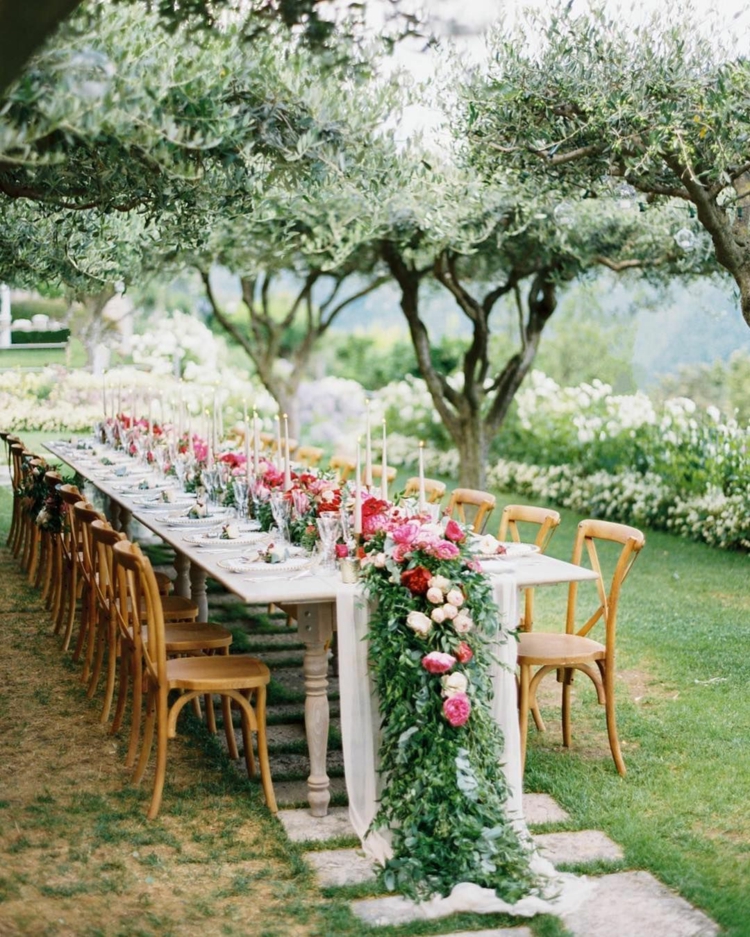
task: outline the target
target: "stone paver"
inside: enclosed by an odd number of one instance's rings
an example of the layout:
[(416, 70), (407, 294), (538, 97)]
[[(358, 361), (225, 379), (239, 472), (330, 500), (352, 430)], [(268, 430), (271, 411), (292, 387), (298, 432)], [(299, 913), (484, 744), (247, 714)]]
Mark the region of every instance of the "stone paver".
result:
[(523, 926), (515, 928), (505, 928), (487, 929), (479, 931), (470, 931), (458, 932), (446, 935), (441, 935), (441, 937), (532, 937), (532, 932), (528, 927)]
[(564, 832), (534, 835), (533, 839), (543, 856), (555, 865), (587, 863), (597, 861), (614, 861), (622, 859), (624, 855), (622, 849), (601, 831), (586, 830), (574, 832)]
[(335, 808), (330, 808), (328, 815), (322, 818), (313, 817), (307, 810), (280, 810), (277, 816), (284, 826), (287, 834), (293, 842), (311, 841), (324, 841), (328, 839), (345, 836), (357, 836), (349, 821), (348, 808), (343, 807)]
[(372, 860), (365, 855), (363, 851), (354, 849), (309, 852), (305, 858), (314, 867), (319, 884), (323, 887), (335, 887), (368, 883), (375, 880), (376, 874)]
[(649, 873), (642, 871), (616, 873), (595, 879), (596, 886), (589, 897), (574, 911), (562, 916), (562, 921), (575, 937), (669, 937), (713, 937), (719, 933), (718, 927), (702, 912), (694, 908), (684, 899), (672, 892)]
[(556, 822), (564, 822), (570, 819), (569, 814), (557, 804), (553, 797), (546, 794), (538, 794), (524, 793), (523, 798), (524, 813), (527, 824), (532, 826)]

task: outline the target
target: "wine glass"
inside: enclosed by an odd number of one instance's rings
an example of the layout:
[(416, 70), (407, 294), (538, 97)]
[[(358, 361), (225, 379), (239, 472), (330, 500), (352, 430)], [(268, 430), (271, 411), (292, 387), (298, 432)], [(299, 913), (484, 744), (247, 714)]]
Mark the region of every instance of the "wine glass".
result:
[(272, 514), (282, 540), (289, 543), (289, 522), (291, 510), (291, 506), (283, 491), (276, 490), (271, 492), (270, 498)]
[(320, 515), (317, 519), (317, 527), (320, 538), (321, 552), (321, 569), (332, 572), (336, 570), (335, 555), (335, 547), (341, 528), (340, 520), (337, 514), (332, 512), (327, 512)]
[(235, 501), (240, 519), (246, 519), (248, 511), (248, 483), (246, 478), (239, 477), (235, 477), (232, 482)]

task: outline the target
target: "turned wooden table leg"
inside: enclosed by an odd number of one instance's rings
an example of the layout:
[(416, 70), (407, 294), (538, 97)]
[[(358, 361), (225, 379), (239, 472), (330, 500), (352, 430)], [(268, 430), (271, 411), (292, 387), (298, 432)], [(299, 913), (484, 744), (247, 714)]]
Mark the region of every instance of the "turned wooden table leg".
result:
[(176, 577), (174, 585), (176, 595), (185, 598), (190, 598), (191, 593), (190, 562), (189, 558), (182, 552), (175, 550), (175, 555), (173, 565), (176, 573)]
[(195, 564), (191, 563), (189, 575), (190, 581), (190, 596), (197, 605), (199, 610), (198, 621), (205, 622), (208, 620), (208, 603), (206, 591), (206, 572), (200, 567)]
[(327, 644), (333, 632), (333, 606), (329, 604), (299, 605), (298, 634), (305, 647), (303, 667), (305, 680), (305, 724), (310, 763), (310, 774), (308, 778), (308, 799), (312, 815), (318, 817), (326, 816), (330, 799), (329, 780), (326, 769), (329, 722), (329, 706), (327, 694), (328, 681), (327, 677), (328, 667)]
[(123, 506), (120, 507), (119, 522), (119, 530), (124, 533), (127, 539), (131, 539), (130, 525), (132, 518), (131, 512)]

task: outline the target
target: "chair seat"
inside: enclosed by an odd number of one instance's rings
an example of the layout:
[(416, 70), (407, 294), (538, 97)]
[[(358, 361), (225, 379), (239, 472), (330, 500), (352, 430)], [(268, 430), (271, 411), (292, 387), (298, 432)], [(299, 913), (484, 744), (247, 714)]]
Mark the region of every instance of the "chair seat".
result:
[(194, 620), (197, 616), (199, 611), (197, 604), (190, 599), (179, 596), (170, 596), (161, 596), (162, 612), (164, 617), (165, 623), (183, 618), (190, 618)]
[[(165, 642), (165, 649), (167, 654), (179, 654), (205, 650), (216, 650), (228, 647), (232, 644), (232, 633), (220, 626), (209, 623), (189, 622), (166, 623), (164, 632)], [(148, 626), (142, 626), (141, 635), (144, 643), (148, 641)], [(133, 636), (133, 630), (131, 626), (126, 630), (131, 640)]]
[(253, 688), (267, 684), (270, 679), (270, 672), (267, 666), (256, 658), (244, 655), (230, 655), (232, 656), (193, 657), (170, 659), (166, 662), (168, 680), (170, 688), (207, 691), (219, 693), (223, 690)]
[(518, 652), (518, 659), (526, 664), (555, 665), (562, 667), (579, 663), (588, 663), (605, 658), (606, 651), (605, 646), (591, 639), (574, 634), (534, 632), (519, 633)]
[(197, 649), (214, 650), (229, 647), (232, 642), (232, 634), (226, 629), (218, 625), (196, 622), (180, 622), (165, 625), (165, 645), (167, 654), (184, 653)]

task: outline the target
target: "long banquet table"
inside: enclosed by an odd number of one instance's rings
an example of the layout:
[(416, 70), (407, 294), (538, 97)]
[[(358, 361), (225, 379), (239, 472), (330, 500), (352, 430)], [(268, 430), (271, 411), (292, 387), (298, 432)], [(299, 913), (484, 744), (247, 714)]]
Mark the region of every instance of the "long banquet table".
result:
[[(218, 564), (221, 559), (235, 556), (247, 548), (247, 544), (215, 551), (187, 541), (185, 528), (175, 528), (135, 502), (133, 495), (121, 491), (123, 478), (103, 477), (108, 470), (92, 456), (92, 451), (56, 441), (45, 447), (109, 498), (113, 523), (125, 532), (132, 517), (171, 546), (175, 550), (176, 592), (199, 603), (202, 621), (207, 617), (206, 576), (210, 576), (249, 605), (295, 605), (299, 639), (304, 644), (305, 726), (310, 764), (308, 799), (313, 816), (326, 816), (330, 799), (329, 782), (326, 767), (329, 722), (327, 646), (335, 629), (338, 633), (340, 699), (345, 772), (352, 824), (363, 841), (376, 807), (378, 778), (377, 769), (378, 712), (371, 692), (367, 660), (367, 604), (360, 585), (343, 584), (338, 573), (329, 574), (314, 566), (298, 577), (294, 574), (265, 575), (257, 578), (227, 571)], [(512, 631), (518, 620), (519, 593), (527, 587), (596, 579), (595, 572), (554, 558), (537, 554), (491, 564), (494, 596), (504, 624)], [(516, 643), (512, 637), (497, 646), (498, 663), (494, 672), (495, 692), (493, 712), (505, 735), (505, 771), (512, 794), (509, 809), (513, 815), (522, 818), (522, 780), (515, 677)], [(387, 853), (387, 843), (370, 839), (370, 852), (380, 859)], [(132, 479), (145, 473), (133, 466)], [(117, 456), (108, 450), (111, 460)]]

